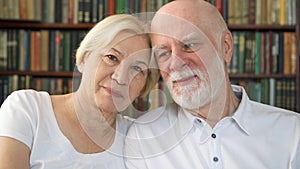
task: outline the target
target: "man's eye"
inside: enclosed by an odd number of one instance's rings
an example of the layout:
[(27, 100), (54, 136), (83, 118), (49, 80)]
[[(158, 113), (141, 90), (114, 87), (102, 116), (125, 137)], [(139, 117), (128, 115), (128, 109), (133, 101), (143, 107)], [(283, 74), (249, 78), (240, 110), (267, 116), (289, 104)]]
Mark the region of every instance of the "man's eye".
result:
[(193, 52), (197, 51), (200, 47), (200, 44), (198, 43), (186, 43), (188, 44), (184, 44), (182, 48), (183, 51), (188, 52)]
[(159, 59), (165, 57), (170, 57), (171, 56), (171, 52), (164, 50), (160, 51), (155, 52), (155, 57)]
[(138, 66), (132, 66), (132, 70), (133, 69), (138, 72), (142, 72), (142, 68)]
[(171, 56), (171, 52), (167, 51), (165, 51), (161, 53), (160, 56), (160, 57), (167, 56), (167, 57)]
[(119, 61), (117, 57), (113, 55), (109, 54), (110, 55), (106, 55), (102, 57), (102, 60), (109, 65), (114, 65), (118, 63)]

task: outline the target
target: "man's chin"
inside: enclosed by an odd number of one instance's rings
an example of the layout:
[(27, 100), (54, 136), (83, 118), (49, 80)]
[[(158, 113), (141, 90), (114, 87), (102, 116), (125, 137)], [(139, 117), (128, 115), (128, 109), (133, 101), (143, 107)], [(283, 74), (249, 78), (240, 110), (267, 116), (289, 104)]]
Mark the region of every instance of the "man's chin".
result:
[[(193, 110), (198, 109), (206, 103), (207, 103), (209, 96), (209, 92), (207, 91), (202, 91), (200, 92), (199, 90), (181, 91), (175, 91), (173, 90), (172, 94), (171, 92), (172, 97), (177, 104), (183, 108)], [(201, 92), (201, 97), (200, 95)]]

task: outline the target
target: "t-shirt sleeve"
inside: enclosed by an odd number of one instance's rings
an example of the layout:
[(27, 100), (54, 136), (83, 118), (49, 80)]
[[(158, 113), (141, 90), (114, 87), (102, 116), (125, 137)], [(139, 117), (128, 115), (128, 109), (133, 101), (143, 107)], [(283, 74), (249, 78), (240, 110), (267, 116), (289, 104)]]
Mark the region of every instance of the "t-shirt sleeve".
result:
[(32, 98), (28, 97), (28, 94), (24, 91), (16, 91), (9, 95), (6, 99), (1, 106), (0, 111), (0, 136), (4, 136), (13, 138), (21, 142), (22, 142), (26, 145), (31, 149), (33, 141), (34, 135), (34, 123), (35, 119), (33, 118), (35, 114), (34, 108), (35, 106)]

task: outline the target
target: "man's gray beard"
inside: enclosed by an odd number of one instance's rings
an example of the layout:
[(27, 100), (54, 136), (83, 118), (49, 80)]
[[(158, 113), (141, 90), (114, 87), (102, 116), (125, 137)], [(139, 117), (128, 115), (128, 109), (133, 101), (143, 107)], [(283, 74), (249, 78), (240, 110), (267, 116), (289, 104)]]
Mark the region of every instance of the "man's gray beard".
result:
[[(177, 73), (179, 72), (171, 73), (170, 76), (171, 78), (168, 79), (167, 83), (166, 83), (170, 91), (172, 97), (177, 104), (186, 109), (190, 109), (192, 110), (197, 109), (204, 105), (208, 103), (210, 99), (210, 89), (208, 83), (203, 74), (203, 73), (198, 70), (188, 70), (188, 71)], [(173, 84), (172, 81), (175, 79), (172, 77), (179, 77), (184, 76), (181, 74), (185, 74), (187, 73), (191, 73), (195, 74), (199, 77), (200, 81), (199, 85), (195, 80), (194, 82), (184, 86), (177, 86), (175, 90), (175, 88), (173, 88)]]

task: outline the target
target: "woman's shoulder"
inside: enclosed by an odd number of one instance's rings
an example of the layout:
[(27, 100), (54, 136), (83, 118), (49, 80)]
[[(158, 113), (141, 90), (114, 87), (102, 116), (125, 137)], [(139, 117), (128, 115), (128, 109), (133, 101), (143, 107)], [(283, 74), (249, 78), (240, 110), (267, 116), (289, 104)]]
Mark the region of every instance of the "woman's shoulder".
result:
[(44, 91), (38, 91), (31, 89), (23, 89), (21, 90), (14, 91), (6, 98), (9, 99), (14, 99), (12, 100), (17, 99), (15, 100), (23, 99), (27, 99), (25, 100), (29, 99), (34, 98), (38, 99), (42, 97), (49, 97), (49, 93), (48, 93)]
[(38, 107), (39, 108), (44, 107), (49, 104), (50, 96), (47, 92), (42, 91), (38, 91), (30, 89), (24, 89), (22, 90), (18, 90), (11, 93), (5, 100), (2, 104), (1, 107), (2, 110), (9, 111), (15, 111), (20, 110), (25, 111), (25, 110), (30, 112), (31, 111)]

